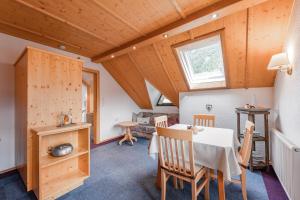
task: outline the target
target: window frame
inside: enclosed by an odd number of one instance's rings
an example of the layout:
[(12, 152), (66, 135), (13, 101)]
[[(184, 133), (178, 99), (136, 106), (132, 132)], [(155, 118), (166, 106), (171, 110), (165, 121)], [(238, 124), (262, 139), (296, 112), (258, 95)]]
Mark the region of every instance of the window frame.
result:
[(165, 103), (159, 104), (160, 101), (163, 96), (166, 98), (168, 98), (162, 94), (160, 94), (160, 96), (156, 104), (156, 106), (175, 106), (172, 102), (170, 103)]
[[(175, 44), (171, 46), (174, 55), (175, 55), (177, 63), (180, 67), (179, 67), (182, 74), (183, 74), (185, 82), (190, 92), (191, 91), (207, 90), (220, 89), (224, 89), (228, 88), (229, 83), (228, 76), (228, 69), (227, 65), (225, 45), (224, 38), (224, 29), (219, 29), (221, 30), (214, 31), (185, 41)], [(196, 84), (194, 87), (190, 85), (187, 75), (185, 72), (185, 66), (182, 65), (182, 62), (179, 54), (178, 53), (177, 48), (202, 40), (212, 37), (218, 35), (220, 36), (221, 47), (222, 49), (222, 54), (224, 69), (224, 75), (225, 81), (224, 81), (201, 83)]]

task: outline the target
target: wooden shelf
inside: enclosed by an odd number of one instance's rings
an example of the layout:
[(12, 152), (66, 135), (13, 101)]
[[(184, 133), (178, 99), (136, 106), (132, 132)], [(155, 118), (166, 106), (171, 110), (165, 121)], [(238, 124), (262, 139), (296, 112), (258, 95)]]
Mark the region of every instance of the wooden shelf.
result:
[[(80, 186), (84, 183), (84, 180), (90, 176), (90, 147), (89, 124), (77, 124), (66, 127), (56, 127), (54, 126), (35, 129), (34, 140), (36, 147), (35, 151), (37, 160), (36, 167), (37, 171), (35, 171), (34, 182), (35, 183), (33, 190), (39, 200), (55, 199), (63, 195)], [(71, 142), (74, 148), (72, 153), (68, 155), (60, 157), (54, 157), (48, 154), (48, 147)]]
[[(263, 136), (261, 136), (258, 132), (254, 132), (253, 139), (253, 141), (264, 141), (267, 139)], [(244, 138), (244, 134), (242, 134), (241, 133), (240, 138)]]
[(42, 199), (54, 199), (66, 193), (66, 191), (70, 191), (83, 184), (83, 182), (87, 177), (88, 179), (88, 174), (85, 173), (80, 170), (76, 170), (67, 174), (66, 175), (55, 178), (47, 182), (42, 184), (43, 191), (41, 191), (42, 197)]
[(72, 153), (66, 156), (60, 157), (54, 157), (49, 155), (41, 157), (41, 168), (51, 167), (49, 166), (51, 166), (70, 159), (80, 156), (89, 152), (87, 149), (74, 149)]
[[(251, 152), (249, 164), (249, 167), (252, 172), (254, 168), (255, 169), (268, 168), (269, 164), (269, 122), (268, 118), (270, 113), (270, 108), (248, 109), (240, 108), (236, 108), (237, 120), (237, 135), (239, 140), (244, 137), (243, 131), (241, 131), (241, 114), (247, 114), (248, 116), (248, 120), (252, 122), (257, 125), (257, 123), (255, 123), (255, 119), (256, 115), (263, 115), (264, 128), (264, 132), (262, 133), (257, 132), (259, 131), (254, 131), (253, 139), (252, 144), (253, 147)], [(255, 152), (257, 143), (264, 143), (264, 153), (260, 152), (257, 155)]]

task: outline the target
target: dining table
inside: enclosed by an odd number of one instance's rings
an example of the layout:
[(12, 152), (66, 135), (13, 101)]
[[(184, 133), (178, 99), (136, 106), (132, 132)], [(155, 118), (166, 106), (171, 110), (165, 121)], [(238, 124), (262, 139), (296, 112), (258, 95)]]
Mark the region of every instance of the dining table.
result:
[[(236, 176), (241, 174), (241, 170), (239, 164), (236, 153), (240, 144), (237, 138), (232, 129), (222, 128), (208, 127), (196, 126), (195, 130), (199, 130), (193, 132), (194, 159), (197, 164), (210, 169), (212, 171), (217, 171), (217, 175), (219, 198), (221, 200), (225, 200), (225, 180), (231, 181), (231, 177)], [(159, 151), (158, 140), (158, 136), (155, 131), (150, 142), (149, 150), (149, 154), (153, 159), (157, 159), (158, 161), (157, 177), (156, 184), (159, 189), (160, 187), (160, 178), (161, 170), (159, 161), (158, 157)], [(176, 124), (167, 128), (173, 129), (186, 130), (191, 126), (187, 124)]]

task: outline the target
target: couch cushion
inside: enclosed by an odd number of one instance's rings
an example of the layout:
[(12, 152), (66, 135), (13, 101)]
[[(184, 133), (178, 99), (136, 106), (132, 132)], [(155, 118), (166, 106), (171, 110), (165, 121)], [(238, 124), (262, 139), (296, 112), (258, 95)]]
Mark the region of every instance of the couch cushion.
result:
[(150, 120), (150, 117), (137, 117), (137, 123), (142, 124), (149, 124)]
[(157, 117), (165, 115), (169, 116), (168, 117), (168, 126), (175, 125), (173, 124), (179, 123), (179, 114), (177, 113), (165, 114), (167, 113), (161, 113), (145, 112), (141, 112), (137, 114), (133, 113), (135, 114), (137, 118), (140, 117), (150, 117), (150, 122), (147, 124), (139, 124), (138, 126), (131, 128), (132, 132), (135, 133), (142, 133), (148, 135), (152, 135), (152, 133), (156, 131), (154, 123), (154, 118)]
[(139, 117), (143, 117), (143, 113), (139, 112), (141, 113), (134, 113), (133, 111), (132, 116), (132, 120), (133, 122), (137, 122), (137, 118)]
[(142, 112), (142, 117), (150, 117), (154, 114), (152, 112)]
[(151, 134), (156, 131), (155, 127), (148, 124), (141, 125), (141, 124), (137, 126), (132, 128), (131, 131), (136, 132)]

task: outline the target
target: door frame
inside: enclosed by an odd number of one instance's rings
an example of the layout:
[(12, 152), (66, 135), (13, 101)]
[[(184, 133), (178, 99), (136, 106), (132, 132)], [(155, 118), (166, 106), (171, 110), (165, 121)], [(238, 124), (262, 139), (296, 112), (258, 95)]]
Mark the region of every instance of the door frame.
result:
[(93, 121), (94, 125), (93, 138), (94, 144), (99, 144), (100, 142), (100, 106), (99, 108), (100, 102), (100, 92), (99, 88), (100, 78), (100, 72), (97, 70), (85, 67), (83, 67), (83, 72), (93, 74), (94, 93), (93, 97), (94, 99), (93, 103), (94, 111)]

